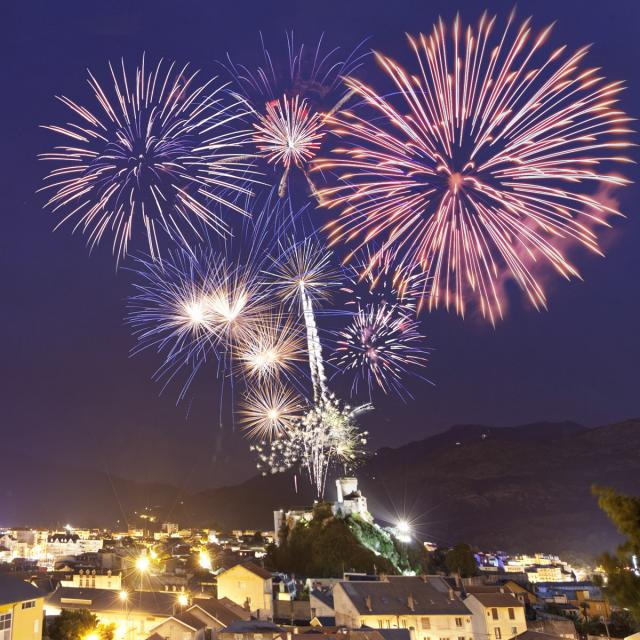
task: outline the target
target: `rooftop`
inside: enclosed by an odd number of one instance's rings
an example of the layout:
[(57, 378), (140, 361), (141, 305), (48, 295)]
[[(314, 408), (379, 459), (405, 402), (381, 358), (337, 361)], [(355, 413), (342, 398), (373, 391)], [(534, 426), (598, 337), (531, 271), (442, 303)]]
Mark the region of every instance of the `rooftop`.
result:
[(0, 574), (0, 605), (31, 600), (46, 596), (45, 592), (29, 583), (19, 578), (3, 574)]
[(363, 581), (341, 581), (339, 584), (360, 614), (366, 615), (387, 614), (395, 615), (402, 614), (429, 615), (470, 614), (469, 610), (443, 579), (439, 576), (417, 577), (400, 577), (392, 576), (383, 580), (367, 582)]

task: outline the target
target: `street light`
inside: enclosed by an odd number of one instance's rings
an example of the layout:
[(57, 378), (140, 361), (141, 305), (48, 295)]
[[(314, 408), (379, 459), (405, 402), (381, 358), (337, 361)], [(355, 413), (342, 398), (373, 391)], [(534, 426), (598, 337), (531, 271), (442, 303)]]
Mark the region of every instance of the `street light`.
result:
[(128, 597), (128, 593), (126, 590), (122, 590), (121, 592), (120, 590), (119, 597), (120, 599), (123, 603), (127, 601)]
[(147, 571), (149, 568), (149, 563), (150, 565), (149, 558), (145, 555), (140, 555), (136, 560), (135, 565), (137, 570), (142, 573)]
[(187, 606), (189, 602), (188, 595), (185, 593), (180, 593), (178, 596), (178, 603), (181, 607), (185, 607)]
[(407, 543), (411, 542), (411, 527), (407, 520), (402, 519), (397, 522), (395, 529), (395, 533), (396, 537), (400, 542)]

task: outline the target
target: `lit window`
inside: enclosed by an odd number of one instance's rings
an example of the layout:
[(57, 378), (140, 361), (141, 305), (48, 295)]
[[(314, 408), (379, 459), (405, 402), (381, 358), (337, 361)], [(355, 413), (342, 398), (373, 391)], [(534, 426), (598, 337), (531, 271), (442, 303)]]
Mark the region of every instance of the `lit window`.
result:
[(6, 614), (0, 614), (0, 640), (11, 640), (12, 613), (8, 613)]

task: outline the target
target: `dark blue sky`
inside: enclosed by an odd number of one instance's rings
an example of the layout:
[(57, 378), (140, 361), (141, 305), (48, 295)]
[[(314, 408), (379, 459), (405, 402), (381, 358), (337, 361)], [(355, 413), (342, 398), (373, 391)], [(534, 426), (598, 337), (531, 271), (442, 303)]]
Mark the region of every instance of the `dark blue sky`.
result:
[[(202, 485), (235, 480), (252, 469), (246, 445), (229, 426), (218, 430), (215, 382), (199, 384), (188, 418), (185, 406), (176, 407), (173, 393), (158, 398), (159, 387), (149, 379), (158, 361), (150, 355), (132, 359), (127, 356), (133, 342), (122, 320), (125, 299), (130, 290), (126, 272), (116, 274), (108, 245), (89, 255), (81, 237), (71, 237), (68, 229), (52, 233), (54, 218), (42, 210), (43, 199), (34, 193), (46, 171), (35, 156), (48, 149), (52, 138), (37, 125), (57, 121), (64, 113), (52, 96), (59, 93), (77, 97), (89, 96), (85, 68), (104, 74), (107, 60), (123, 57), (133, 62), (145, 51), (150, 61), (162, 57), (189, 62), (211, 74), (219, 72), (215, 63), (229, 51), (234, 59), (252, 65), (259, 61), (258, 31), (263, 30), (273, 52), (283, 52), (285, 30), (293, 28), (299, 40), (315, 41), (324, 30), (328, 42), (350, 48), (368, 36), (372, 47), (400, 57), (406, 53), (404, 33), (428, 30), (439, 14), (449, 20), (459, 8), (466, 20), (477, 21), (481, 5), (476, 2), (331, 1), (315, 2), (238, 1), (136, 2), (25, 1), (3, 2), (0, 44), (3, 64), (2, 117), (0, 266), (2, 273), (0, 422), (3, 446), (55, 456), (134, 477)], [(455, 423), (476, 422), (505, 426), (525, 422), (569, 419), (592, 425), (640, 415), (638, 384), (640, 342), (638, 338), (640, 255), (639, 187), (634, 185), (618, 193), (627, 220), (620, 220), (604, 240), (607, 259), (576, 254), (585, 282), (554, 282), (549, 289), (550, 311), (540, 313), (521, 307), (516, 298), (506, 319), (495, 328), (440, 312), (424, 317), (424, 328), (434, 349), (429, 374), (438, 386), (413, 387), (418, 399), (407, 404), (385, 400), (374, 418), (372, 445), (392, 445), (423, 437)], [(629, 81), (621, 105), (632, 117), (640, 114), (640, 79), (636, 68), (640, 55), (640, 2), (536, 1), (518, 2), (518, 16), (533, 15), (536, 28), (557, 20), (550, 42), (573, 48), (593, 42), (587, 64), (602, 67), (608, 78)], [(486, 8), (505, 17), (513, 3), (492, 1)], [(630, 166), (627, 175), (637, 180), (637, 167)], [(366, 73), (376, 73), (371, 60)]]

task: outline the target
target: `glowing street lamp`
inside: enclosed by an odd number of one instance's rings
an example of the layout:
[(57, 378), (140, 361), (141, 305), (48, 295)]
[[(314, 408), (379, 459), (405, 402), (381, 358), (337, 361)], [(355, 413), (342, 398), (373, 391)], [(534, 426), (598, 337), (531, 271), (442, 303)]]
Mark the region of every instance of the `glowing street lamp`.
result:
[(123, 590), (119, 592), (119, 598), (123, 603), (127, 601), (128, 599), (128, 592), (124, 590)]
[(182, 592), (178, 596), (178, 602), (179, 606), (184, 607), (188, 605), (189, 601), (188, 596), (187, 594)]
[(207, 550), (204, 549), (199, 552), (199, 564), (200, 568), (208, 571), (212, 571), (212, 566), (211, 559)]
[(400, 542), (407, 543), (411, 542), (411, 527), (407, 520), (402, 519), (397, 522), (395, 529), (395, 533), (396, 537)]
[(137, 570), (141, 573), (146, 572), (149, 568), (150, 563), (149, 558), (145, 555), (141, 555), (136, 559), (135, 566)]

